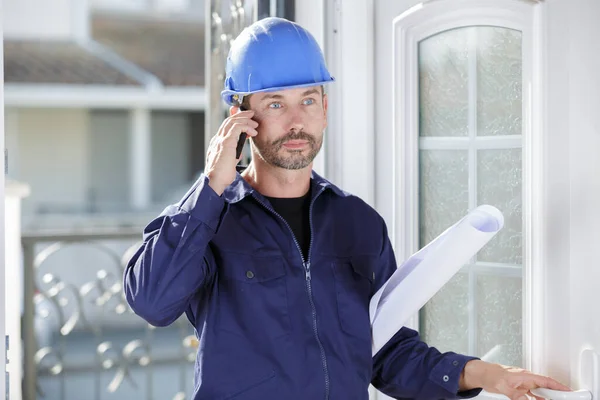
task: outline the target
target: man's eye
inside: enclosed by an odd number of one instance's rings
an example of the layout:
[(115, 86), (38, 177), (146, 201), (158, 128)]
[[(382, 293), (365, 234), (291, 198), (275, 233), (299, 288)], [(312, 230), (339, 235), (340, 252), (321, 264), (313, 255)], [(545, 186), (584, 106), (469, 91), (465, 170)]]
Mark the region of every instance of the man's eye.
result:
[(281, 103), (272, 103), (268, 106), (270, 107), (268, 108), (277, 109), (281, 108)]
[(309, 99), (305, 99), (303, 102), (304, 105), (311, 105), (315, 103), (314, 99), (310, 98)]

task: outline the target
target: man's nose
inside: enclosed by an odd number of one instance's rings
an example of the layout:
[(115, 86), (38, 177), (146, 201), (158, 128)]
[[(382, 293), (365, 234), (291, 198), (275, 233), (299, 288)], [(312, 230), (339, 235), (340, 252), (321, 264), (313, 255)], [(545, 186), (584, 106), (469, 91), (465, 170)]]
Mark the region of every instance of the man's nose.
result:
[(303, 130), (304, 128), (304, 119), (302, 113), (298, 110), (292, 110), (290, 113), (289, 127), (289, 131), (296, 131), (298, 132)]

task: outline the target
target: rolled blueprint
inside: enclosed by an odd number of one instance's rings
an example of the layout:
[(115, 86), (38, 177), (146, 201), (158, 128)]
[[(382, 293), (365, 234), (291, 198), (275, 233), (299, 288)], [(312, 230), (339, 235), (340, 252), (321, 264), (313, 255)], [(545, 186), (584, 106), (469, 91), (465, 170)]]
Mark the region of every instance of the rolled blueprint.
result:
[(437, 237), (426, 246), (408, 258), (375, 294), (370, 301), (370, 315), (372, 331), (372, 351), (374, 355), (399, 331), (409, 318), (417, 312), (482, 248), (501, 230), (505, 222), (502, 213), (491, 205), (482, 205), (472, 211)]

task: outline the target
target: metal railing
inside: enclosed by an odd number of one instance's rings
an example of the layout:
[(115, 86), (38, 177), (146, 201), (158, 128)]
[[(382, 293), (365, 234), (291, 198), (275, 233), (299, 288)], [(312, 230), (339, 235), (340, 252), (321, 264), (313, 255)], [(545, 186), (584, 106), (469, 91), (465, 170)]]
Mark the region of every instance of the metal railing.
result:
[(87, 399), (101, 400), (111, 393), (111, 398), (160, 399), (180, 400), (190, 397), (193, 386), (193, 362), (195, 358), (195, 348), (189, 344), (194, 330), (183, 316), (168, 328), (154, 328), (132, 313), (124, 297), (122, 279), (125, 266), (140, 244), (141, 230), (124, 230), (120, 229), (78, 233), (61, 233), (27, 234), (22, 236), (24, 276), (23, 342), (24, 368), (23, 398), (27, 400), (44, 399), (76, 400)]

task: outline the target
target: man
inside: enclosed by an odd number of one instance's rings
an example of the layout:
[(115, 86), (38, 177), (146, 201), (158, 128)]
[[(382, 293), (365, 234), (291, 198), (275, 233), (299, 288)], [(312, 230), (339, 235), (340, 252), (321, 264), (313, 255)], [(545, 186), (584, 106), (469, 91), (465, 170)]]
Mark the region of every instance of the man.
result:
[[(177, 205), (170, 206), (146, 227), (143, 245), (127, 266), (124, 279), (127, 300), (135, 312), (155, 326), (169, 325), (185, 312), (199, 338), (194, 399), (361, 399), (367, 399), (369, 383), (393, 397), (425, 399), (472, 397), (484, 389), (520, 400), (533, 388), (541, 386), (561, 390), (569, 389), (551, 379), (452, 353), (443, 354), (422, 342), (415, 331), (404, 328), (372, 358), (368, 300), (397, 268), (396, 262), (383, 219), (361, 199), (344, 192), (312, 171), (312, 163), (322, 144), (329, 103), (322, 87), (333, 80), (326, 68), (320, 48), (312, 36), (299, 25), (283, 19), (267, 18), (244, 30), (232, 45), (227, 64), (224, 100), (231, 105), (231, 115), (224, 121), (208, 148), (205, 173)], [(237, 169), (236, 149), (241, 133), (249, 135), (253, 161), (240, 173)]]

